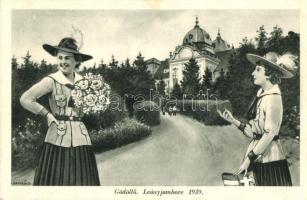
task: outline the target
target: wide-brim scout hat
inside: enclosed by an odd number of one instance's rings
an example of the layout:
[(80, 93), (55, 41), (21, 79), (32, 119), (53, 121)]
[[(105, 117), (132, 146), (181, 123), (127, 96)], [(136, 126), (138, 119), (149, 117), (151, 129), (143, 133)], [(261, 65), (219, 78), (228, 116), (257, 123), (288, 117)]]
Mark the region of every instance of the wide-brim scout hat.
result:
[(82, 62), (92, 59), (93, 57), (89, 55), (79, 52), (79, 49), (74, 38), (66, 37), (68, 38), (63, 38), (57, 46), (53, 46), (48, 44), (43, 44), (43, 48), (50, 54), (53, 56), (56, 56), (58, 51), (60, 50), (66, 52), (73, 53), (71, 54), (77, 55), (77, 61)]
[(270, 67), (281, 73), (281, 77), (279, 78), (290, 78), (294, 76), (294, 70), (297, 68), (295, 63), (294, 60), (294, 56), (290, 54), (286, 54), (282, 56), (279, 56), (277, 53), (273, 52), (269, 52), (262, 57), (258, 55), (254, 54), (247, 54), (246, 56), (249, 61), (253, 64), (255, 65), (262, 64), (268, 67)]

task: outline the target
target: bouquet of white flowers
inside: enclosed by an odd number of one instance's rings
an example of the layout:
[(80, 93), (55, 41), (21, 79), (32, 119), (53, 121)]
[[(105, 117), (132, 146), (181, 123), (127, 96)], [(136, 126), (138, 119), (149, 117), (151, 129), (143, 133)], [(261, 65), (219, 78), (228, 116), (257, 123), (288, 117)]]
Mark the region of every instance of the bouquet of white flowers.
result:
[(102, 112), (106, 110), (110, 103), (110, 86), (104, 82), (102, 77), (99, 75), (95, 75), (91, 73), (89, 73), (84, 76), (84, 79), (78, 81), (74, 84), (74, 88), (72, 91), (72, 98), (74, 102), (74, 104), (77, 108), (81, 108), (85, 114)]

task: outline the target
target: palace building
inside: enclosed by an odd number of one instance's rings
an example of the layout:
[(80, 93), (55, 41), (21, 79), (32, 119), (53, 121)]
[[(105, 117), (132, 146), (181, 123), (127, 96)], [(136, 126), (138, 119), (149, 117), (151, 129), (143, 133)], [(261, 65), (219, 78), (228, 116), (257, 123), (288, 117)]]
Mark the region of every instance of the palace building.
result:
[(152, 58), (146, 61), (147, 66), (148, 70), (152, 73), (157, 84), (162, 78), (166, 84), (166, 93), (169, 94), (173, 87), (176, 82), (180, 85), (180, 82), (183, 78), (183, 74), (182, 72), (185, 66), (184, 64), (188, 62), (192, 57), (195, 58), (200, 68), (199, 74), (201, 78), (204, 74), (207, 67), (212, 74), (212, 83), (220, 76), (221, 72), (227, 73), (228, 71), (229, 63), (228, 62), (233, 48), (224, 40), (222, 38), (219, 30), (216, 38), (213, 42), (210, 36), (205, 30), (200, 27), (199, 22), (197, 17), (193, 28), (185, 34), (181, 45), (177, 46), (173, 52), (170, 52), (170, 57), (164, 60), (165, 61), (160, 61), (156, 58)]

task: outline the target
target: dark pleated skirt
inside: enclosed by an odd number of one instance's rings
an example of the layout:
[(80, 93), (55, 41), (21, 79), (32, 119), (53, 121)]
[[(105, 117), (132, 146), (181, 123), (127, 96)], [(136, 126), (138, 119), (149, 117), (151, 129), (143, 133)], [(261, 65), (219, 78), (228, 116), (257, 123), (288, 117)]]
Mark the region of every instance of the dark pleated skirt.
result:
[(251, 166), (254, 174), (255, 184), (258, 186), (292, 186), (291, 176), (290, 173), (287, 161), (285, 160), (278, 160), (280, 161), (276, 161), (265, 163), (256, 163)]
[(78, 186), (83, 185), (94, 186), (100, 185), (98, 172), (97, 167), (96, 159), (93, 151), (92, 146), (86, 145), (74, 147), (62, 147), (58, 146), (48, 143), (44, 143), (36, 171), (34, 179), (34, 185), (57, 186), (61, 185), (68, 186)]

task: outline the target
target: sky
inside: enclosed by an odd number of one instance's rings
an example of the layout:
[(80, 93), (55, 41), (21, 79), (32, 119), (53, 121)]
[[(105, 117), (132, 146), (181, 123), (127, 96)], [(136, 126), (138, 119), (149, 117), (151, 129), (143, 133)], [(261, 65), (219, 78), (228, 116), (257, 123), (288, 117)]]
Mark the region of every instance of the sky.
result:
[(140, 51), (146, 59), (154, 57), (160, 60), (164, 60), (169, 56), (169, 52), (174, 51), (177, 45), (181, 45), (185, 34), (194, 27), (196, 15), (198, 18), (200, 27), (210, 34), (213, 41), (216, 37), (219, 28), (221, 31), (221, 37), (237, 48), (244, 37), (253, 38), (256, 36), (256, 31), (262, 24), (268, 33), (272, 32), (273, 27), (277, 25), (282, 28), (285, 35), (289, 31), (300, 33), (299, 20), (299, 10), (14, 10), (12, 13), (12, 54), (17, 56), (19, 63), (28, 50), (35, 61), (39, 62), (43, 59), (51, 63), (56, 63), (56, 59), (43, 50), (42, 45), (46, 43), (52, 45), (57, 45), (61, 39), (70, 35), (73, 31), (72, 26), (80, 30), (83, 35), (83, 45), (80, 51), (93, 56), (93, 59), (83, 64), (89, 66), (100, 63), (101, 59), (106, 63), (110, 62), (112, 55), (114, 55), (115, 59), (121, 62), (128, 58), (133, 61)]

